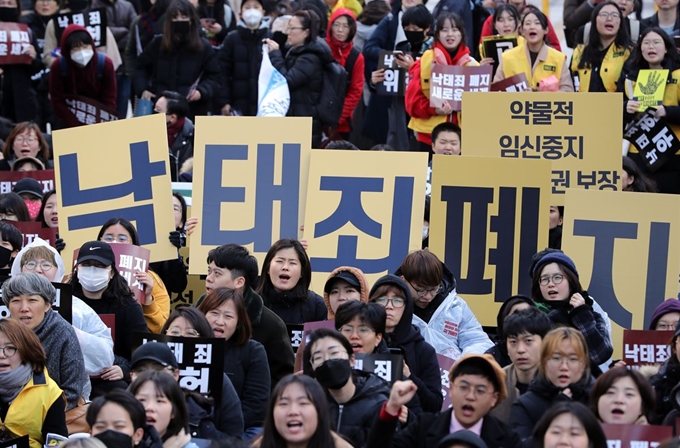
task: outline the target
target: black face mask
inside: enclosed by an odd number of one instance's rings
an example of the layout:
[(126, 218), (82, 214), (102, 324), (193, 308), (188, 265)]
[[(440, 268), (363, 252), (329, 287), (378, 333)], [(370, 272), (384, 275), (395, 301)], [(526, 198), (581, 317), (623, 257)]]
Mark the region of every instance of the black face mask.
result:
[(172, 24), (173, 31), (175, 36), (181, 36), (183, 37), (188, 35), (190, 28), (190, 22), (186, 21), (173, 21)]
[(319, 383), (325, 388), (334, 390), (339, 389), (346, 385), (351, 373), (351, 367), (348, 359), (331, 359), (326, 361), (314, 371), (314, 376)]
[(405, 35), (411, 47), (411, 51), (416, 52), (420, 52), (422, 45), (425, 40), (425, 34), (421, 31), (405, 31)]
[(96, 438), (103, 442), (108, 448), (130, 447), (134, 446), (133, 442), (131, 437), (123, 433), (111, 430), (107, 430), (94, 436)]
[(68, 8), (72, 11), (74, 12), (78, 12), (86, 9), (88, 5), (88, 1), (86, 0), (69, 0)]
[(19, 18), (19, 13), (17, 8), (7, 7), (0, 7), (0, 22), (18, 22), (20, 17)]
[(273, 33), (272, 40), (274, 41), (278, 44), (280, 48), (284, 47), (287, 41), (287, 34), (284, 33), (280, 31), (277, 31)]
[(5, 266), (9, 265), (10, 262), (12, 257), (12, 252), (11, 250), (4, 247), (0, 246), (0, 268), (4, 268)]

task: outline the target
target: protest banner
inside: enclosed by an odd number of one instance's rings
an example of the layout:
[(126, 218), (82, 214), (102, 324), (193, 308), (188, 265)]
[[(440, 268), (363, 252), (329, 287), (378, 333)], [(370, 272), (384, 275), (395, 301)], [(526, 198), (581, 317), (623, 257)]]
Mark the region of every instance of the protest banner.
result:
[(58, 229), (56, 228), (43, 228), (41, 223), (37, 222), (17, 221), (5, 221), (14, 226), (22, 233), (23, 241), (22, 248), (33, 242), (36, 238), (40, 238), (46, 241), (50, 246), (55, 247), (56, 237)]
[(504, 79), (495, 83), (491, 84), (490, 91), (495, 92), (521, 92), (530, 90), (526, 76), (524, 73), (520, 73), (520, 74)]
[[(59, 234), (74, 250), (89, 241), (95, 240), (100, 227), (110, 218), (125, 218), (136, 225), (140, 245), (151, 251), (150, 262), (169, 260), (177, 257), (177, 249), (169, 242), (168, 235), (174, 228), (174, 222), (170, 181), (166, 122), (163, 115), (154, 115), (113, 122), (55, 131), (53, 135), (57, 199), (59, 214)], [(64, 252), (64, 264), (72, 267), (71, 250)], [(115, 169), (111, 169), (111, 161), (115, 161)]]
[(460, 111), (462, 107), (463, 92), (488, 92), (490, 87), (493, 67), (489, 66), (452, 66), (433, 63), (430, 81), (430, 107), (441, 108), (445, 102), (449, 103), (453, 111)]
[(628, 367), (639, 368), (639, 366), (647, 365), (662, 364), (671, 356), (671, 352), (670, 343), (674, 335), (674, 331), (638, 330), (631, 330), (623, 329), (623, 359)]
[(441, 410), (444, 411), (448, 410), (451, 406), (450, 389), (450, 372), (451, 368), (455, 362), (454, 360), (441, 354), (437, 354), (437, 358), (440, 370), (441, 384), (441, 391), (443, 398), (443, 404)]
[(311, 117), (197, 117), (197, 124), (194, 151), (194, 180), (192, 198), (192, 215), (199, 218), (199, 224), (190, 239), (190, 274), (206, 274), (206, 260), (209, 250), (228, 242), (243, 245), (257, 258), (260, 266), (270, 246), (280, 238), (299, 238), (299, 226), (303, 223), (307, 176), (311, 141)]
[(311, 154), (304, 233), (309, 245), (308, 252), (314, 270), (312, 278), (313, 290), (322, 291), (329, 274), (339, 266), (353, 266), (362, 270), (371, 285), (384, 274), (395, 271), (409, 251), (421, 248), (427, 169), (427, 154), (410, 152), (336, 151), (315, 151)]
[(607, 424), (603, 423), (601, 425), (607, 438), (607, 448), (636, 448), (640, 447), (649, 448), (653, 448), (658, 447), (661, 442), (673, 436), (673, 428), (669, 426), (647, 425), (637, 425)]
[(74, 24), (85, 27), (92, 37), (96, 47), (102, 47), (107, 45), (107, 16), (104, 8), (97, 8), (87, 11), (62, 13), (57, 15), (55, 20), (53, 19), (54, 26), (57, 42), (61, 42), (61, 37), (64, 31), (69, 25)]
[(70, 111), (80, 123), (87, 125), (98, 123), (104, 123), (118, 120), (117, 111), (106, 106), (93, 99), (87, 97), (76, 95), (64, 95), (67, 106)]
[(482, 58), (492, 58), (494, 61), (493, 65), (495, 70), (498, 66), (502, 58), (502, 54), (506, 51), (516, 47), (517, 45), (517, 37), (512, 35), (507, 36), (495, 35), (493, 36), (486, 36), (482, 38)]
[(680, 141), (673, 131), (669, 126), (665, 117), (655, 118), (653, 109), (647, 109), (626, 127), (624, 134), (624, 139), (628, 141), (636, 147), (642, 155), (646, 165), (651, 172), (655, 172), (667, 162), (673, 159), (677, 151), (680, 150)]
[[(505, 300), (515, 294), (530, 294), (531, 279), (527, 274), (533, 255), (548, 245), (550, 195), (550, 162), (543, 160), (524, 160), (462, 156), (458, 157), (435, 155), (433, 159), (432, 188), (430, 211), (429, 250), (440, 258), (451, 271), (457, 283), (456, 290), (467, 302), (482, 325), (495, 326), (498, 309)], [(450, 357), (457, 358), (461, 353), (451, 353)], [(443, 333), (437, 336), (445, 340), (448, 336)]]
[[(52, 283), (56, 290), (56, 296), (53, 304), (52, 305), (52, 310), (57, 313), (68, 322), (72, 324), (72, 287), (70, 284), (58, 283)], [(8, 307), (3, 304), (0, 307), (0, 319), (10, 318), (10, 313)], [(0, 289), (0, 298), (2, 297), (2, 293)]]
[(387, 382), (391, 385), (396, 381), (401, 379), (403, 376), (404, 356), (400, 354), (384, 353), (355, 353), (355, 360), (354, 369), (375, 374)]
[(552, 164), (552, 196), (550, 206), (564, 205), (564, 192), (569, 188), (619, 190), (621, 181), (621, 140), (610, 136), (621, 134), (623, 115), (610, 113), (621, 108), (621, 98), (616, 95), (605, 95), (594, 93), (584, 93), (577, 95), (569, 93), (542, 93), (538, 95), (531, 92), (485, 95), (467, 91), (463, 96), (466, 102), (464, 126), (484, 131), (464, 133), (462, 137), (466, 156), (476, 156), (549, 160)]
[(374, 85), (378, 95), (403, 97), (408, 83), (408, 71), (399, 67), (396, 62), (398, 55), (403, 55), (403, 52), (387, 51), (380, 51), (377, 69), (384, 69), (385, 80)]
[(54, 189), (54, 179), (55, 174), (53, 169), (46, 169), (48, 170), (26, 171), (0, 171), (0, 194), (11, 193), (15, 184), (20, 180), (26, 178), (32, 178), (39, 182), (42, 188), (43, 194), (48, 192)]
[(205, 395), (209, 395), (215, 402), (214, 409), (219, 409), (222, 396), (222, 388), (224, 373), (223, 366), (225, 358), (226, 341), (222, 338), (210, 338), (178, 337), (156, 334), (135, 332), (133, 336), (133, 352), (142, 345), (153, 341), (167, 344), (174, 354), (179, 366), (179, 387)]
[(286, 324), (287, 329), (289, 336), (290, 342), (294, 352), (296, 354), (302, 342), (303, 337), (304, 325), (302, 324)]
[(622, 357), (623, 329), (648, 329), (654, 310), (665, 298), (678, 296), (678, 274), (680, 270), (680, 198), (674, 195), (650, 194), (630, 192), (626, 193), (569, 189), (566, 194), (565, 213), (562, 234), (562, 250), (572, 258), (577, 267), (581, 286), (604, 309), (611, 321), (613, 332), (614, 360)]
[[(664, 97), (669, 70), (640, 70), (637, 78), (633, 92), (633, 100), (640, 103), (639, 111), (642, 112), (646, 110), (650, 107), (655, 108), (661, 105)], [(626, 83), (631, 83), (627, 79)]]
[[(31, 43), (30, 32), (27, 24), (12, 22), (6, 22), (0, 22), (0, 65), (31, 64), (33, 59), (28, 53)], [(36, 52), (40, 52), (38, 48), (35, 48)]]

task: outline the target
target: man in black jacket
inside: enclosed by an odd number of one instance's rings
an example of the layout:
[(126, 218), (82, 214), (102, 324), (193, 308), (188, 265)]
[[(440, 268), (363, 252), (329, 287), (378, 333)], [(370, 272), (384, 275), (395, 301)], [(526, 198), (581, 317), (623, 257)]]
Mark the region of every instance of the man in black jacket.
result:
[(423, 448), (437, 446), (440, 440), (449, 434), (461, 430), (469, 430), (478, 435), (489, 447), (500, 448), (520, 448), (522, 443), (518, 435), (506, 424), (487, 414), (496, 406), (506, 398), (505, 373), (490, 355), (479, 355), (469, 354), (461, 357), (453, 366), (450, 373), (450, 395), (453, 408), (437, 414), (422, 414), (417, 422), (410, 424), (402, 431), (395, 434), (396, 425), (402, 405), (406, 404), (416, 392), (417, 388), (412, 381), (398, 381), (393, 385), (389, 400), (382, 408), (369, 436), (367, 448), (382, 448), (386, 447), (401, 448)]

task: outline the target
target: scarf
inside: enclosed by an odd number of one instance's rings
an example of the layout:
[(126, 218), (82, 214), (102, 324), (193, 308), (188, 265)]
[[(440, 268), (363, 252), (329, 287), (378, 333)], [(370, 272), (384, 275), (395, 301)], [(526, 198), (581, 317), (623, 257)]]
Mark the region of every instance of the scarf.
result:
[(180, 118), (176, 122), (172, 124), (167, 127), (168, 143), (168, 147), (172, 147), (177, 137), (181, 131), (184, 125), (186, 118)]
[(0, 373), (0, 399), (10, 405), (30, 380), (33, 374), (33, 367), (29, 364), (22, 364), (11, 371)]
[(326, 40), (331, 50), (333, 57), (340, 65), (344, 67), (347, 59), (353, 47), (353, 43), (351, 39), (346, 42), (342, 42), (337, 39), (333, 37), (331, 33), (326, 34)]
[(438, 42), (435, 43), (433, 47), (435, 56), (434, 58), (436, 63), (441, 64), (457, 66), (465, 66), (471, 59), (469, 49), (462, 40), (456, 49), (453, 54), (452, 54)]
[(145, 48), (151, 41), (155, 35), (155, 31), (154, 29), (157, 21), (160, 15), (158, 13), (155, 8), (151, 8), (151, 9), (148, 13), (144, 13), (139, 16), (138, 26), (139, 28), (139, 36), (141, 48)]

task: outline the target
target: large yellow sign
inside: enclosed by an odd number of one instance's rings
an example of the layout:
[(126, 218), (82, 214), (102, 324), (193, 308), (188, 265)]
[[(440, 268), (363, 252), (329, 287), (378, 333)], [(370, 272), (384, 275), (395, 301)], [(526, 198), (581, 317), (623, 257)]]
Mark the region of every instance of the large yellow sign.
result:
[(473, 93), (465, 92), (463, 96), (465, 106), (464, 115), (463, 151), (464, 155), (524, 159), (547, 160), (552, 162), (551, 182), (553, 197), (550, 205), (564, 205), (564, 194), (567, 188), (577, 188), (599, 190), (619, 190), (620, 186), (622, 144), (621, 135), (623, 129), (621, 108), (623, 101), (620, 94), (602, 93), (590, 93), (575, 95), (568, 93)]

